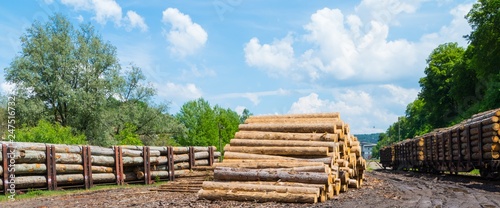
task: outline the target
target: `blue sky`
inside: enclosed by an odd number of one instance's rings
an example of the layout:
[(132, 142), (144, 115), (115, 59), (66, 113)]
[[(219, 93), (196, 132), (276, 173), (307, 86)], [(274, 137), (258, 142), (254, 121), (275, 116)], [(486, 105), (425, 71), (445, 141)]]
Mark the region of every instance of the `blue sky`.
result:
[[(352, 133), (366, 133), (383, 132), (404, 113), (406, 106), (415, 99), (420, 89), (418, 81), (424, 74), (425, 60), (431, 51), (441, 43), (456, 42), (465, 47), (467, 43), (464, 38), (471, 30), (464, 17), (475, 1), (427, 0), (412, 0), (311, 1), (215, 0), (206, 1), (154, 0), (147, 1), (83, 0), (39, 0), (35, 1), (5, 1), (0, 4), (0, 68), (6, 68), (21, 48), (19, 38), (34, 20), (46, 21), (49, 15), (57, 12), (65, 15), (76, 25), (82, 22), (93, 24), (105, 40), (116, 46), (120, 62), (125, 69), (132, 63), (142, 68), (148, 80), (157, 90), (156, 102), (170, 102), (170, 113), (175, 114), (186, 101), (202, 97), (211, 103), (240, 112), (246, 108), (256, 115), (267, 114), (326, 112), (340, 112), (343, 120), (350, 124)], [(3, 72), (0, 76), (0, 90), (6, 95), (14, 86), (5, 82)]]

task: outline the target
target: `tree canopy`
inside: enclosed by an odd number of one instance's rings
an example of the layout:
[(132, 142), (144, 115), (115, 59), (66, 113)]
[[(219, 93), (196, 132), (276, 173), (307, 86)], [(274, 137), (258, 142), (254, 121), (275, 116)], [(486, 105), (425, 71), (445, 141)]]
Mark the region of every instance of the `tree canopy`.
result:
[(401, 118), (387, 129), (386, 133), (380, 135), (378, 144), (374, 149), (374, 155), (378, 155), (378, 148), (399, 141), (395, 131), (400, 132), (402, 138), (410, 138), (427, 133), (436, 128), (446, 127), (457, 123), (473, 114), (491, 109), (500, 107), (500, 60), (500, 0), (478, 0), (466, 16), (473, 30), (465, 37), (470, 43), (465, 49), (460, 47), (455, 43), (445, 43), (438, 46), (429, 56), (425, 70), (425, 76), (419, 80), (421, 90), (416, 100), (407, 106), (406, 115)]
[(187, 127), (187, 135), (184, 137), (177, 138), (178, 143), (182, 145), (200, 145), (205, 146), (212, 145), (222, 150), (225, 144), (229, 143), (230, 140), (238, 129), (241, 117), (236, 112), (230, 109), (225, 109), (217, 105), (213, 107), (203, 98), (199, 98), (199, 99), (187, 102), (182, 106), (180, 112), (175, 116), (179, 121)]
[(91, 24), (83, 24), (76, 28), (64, 16), (57, 14), (50, 17), (48, 22), (34, 22), (20, 38), (22, 49), (12, 62), (5, 70), (6, 80), (15, 84), (17, 126), (25, 128), (50, 127), (38, 121), (44, 120), (62, 127), (68, 127), (76, 135), (84, 134), (90, 144), (109, 145), (121, 143), (128, 141), (133, 143), (154, 144), (160, 140), (164, 143), (176, 136), (185, 134), (185, 128), (171, 115), (167, 114), (168, 104), (154, 104), (151, 98), (156, 94), (155, 90), (147, 83), (141, 69), (132, 65), (124, 72), (118, 61), (115, 47), (108, 42), (104, 41)]

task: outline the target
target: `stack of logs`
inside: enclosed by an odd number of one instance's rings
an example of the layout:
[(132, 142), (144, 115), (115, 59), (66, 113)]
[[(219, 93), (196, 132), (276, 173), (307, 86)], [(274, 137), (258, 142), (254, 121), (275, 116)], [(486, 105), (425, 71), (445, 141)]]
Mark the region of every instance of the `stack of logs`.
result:
[(457, 154), (459, 151), (464, 160), (478, 160), (483, 159), (488, 160), (500, 158), (500, 142), (499, 138), (500, 132), (500, 109), (496, 109), (477, 114), (457, 126), (461, 131), (454, 130), (452, 136), (452, 141), (460, 139), (461, 145), (453, 145), (459, 148), (454, 148)]
[(290, 202), (311, 203), (322, 202), (333, 197), (341, 192), (347, 191), (348, 187), (359, 188), (362, 183), (366, 162), (361, 156), (361, 149), (359, 141), (350, 134), (348, 125), (341, 120), (339, 113), (324, 113), (320, 114), (275, 115), (271, 116), (252, 116), (239, 126), (239, 131), (224, 149), (224, 162), (215, 164), (214, 177), (215, 181), (204, 181), (203, 189), (198, 192), (201, 199), (218, 200), (229, 200), (267, 202)]
[[(4, 181), (14, 182), (17, 190), (41, 188), (42, 189), (56, 189), (64, 187), (82, 187), (89, 188), (95, 184), (120, 184), (138, 182), (150, 184), (155, 180), (172, 180), (176, 177), (186, 177), (208, 175), (203, 167), (209, 167), (220, 158), (220, 152), (215, 152), (215, 147), (154, 147), (116, 146), (109, 148), (94, 146), (86, 146), (19, 142), (11, 143), (1, 143), (0, 160), (4, 162), (0, 167), (0, 174), (4, 180), (0, 180), (0, 186), (4, 192), (12, 185), (3, 186)], [(15, 175), (14, 181), (9, 180), (10, 175)]]
[[(391, 147), (381, 148), (381, 158), (386, 164), (383, 166), (388, 166), (391, 159), (395, 162), (394, 166), (407, 168), (416, 167), (428, 167), (435, 170), (456, 172), (469, 171), (473, 166), (477, 165), (481, 166), (483, 161), (496, 160), (500, 158), (500, 109), (495, 109), (474, 115), (469, 119), (450, 127), (438, 129), (424, 135), (411, 139), (400, 142)], [(394, 150), (391, 157), (389, 150), (392, 148)]]

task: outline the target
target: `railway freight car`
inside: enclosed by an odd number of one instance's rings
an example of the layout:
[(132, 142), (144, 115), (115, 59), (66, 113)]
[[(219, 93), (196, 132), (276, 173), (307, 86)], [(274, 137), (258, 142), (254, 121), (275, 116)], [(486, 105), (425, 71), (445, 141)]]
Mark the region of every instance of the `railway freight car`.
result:
[(482, 177), (496, 179), (500, 179), (500, 141), (499, 137), (500, 133), (500, 109), (495, 109), (474, 115), (470, 118), (456, 125), (446, 128), (437, 129), (429, 133), (412, 139), (408, 139), (389, 146), (385, 147), (380, 150), (380, 159), (383, 166), (395, 169), (412, 170), (424, 172), (441, 172), (448, 171), (452, 173), (464, 172), (468, 172), (474, 169), (479, 169)]

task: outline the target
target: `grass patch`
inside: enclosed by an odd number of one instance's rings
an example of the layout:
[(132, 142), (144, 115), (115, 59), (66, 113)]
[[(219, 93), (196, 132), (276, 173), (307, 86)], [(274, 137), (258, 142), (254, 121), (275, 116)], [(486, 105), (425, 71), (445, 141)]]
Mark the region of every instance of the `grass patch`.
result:
[[(55, 191), (44, 190), (34, 189), (30, 189), (22, 194), (16, 194), (15, 197), (16, 200), (24, 199), (28, 199), (40, 197), (45, 197), (58, 196), (70, 194), (76, 194), (80, 193), (96, 191), (100, 190), (119, 189), (127, 188), (148, 187), (155, 187), (159, 186), (168, 182), (169, 181), (163, 181), (161, 182), (157, 182), (153, 184), (149, 185), (139, 184), (128, 184), (123, 186), (111, 185), (97, 185), (88, 190), (82, 189), (55, 190)], [(0, 202), (5, 201), (9, 201), (8, 195), (0, 195)]]

